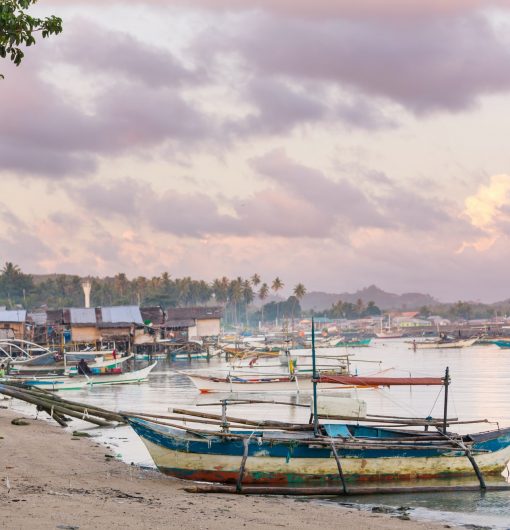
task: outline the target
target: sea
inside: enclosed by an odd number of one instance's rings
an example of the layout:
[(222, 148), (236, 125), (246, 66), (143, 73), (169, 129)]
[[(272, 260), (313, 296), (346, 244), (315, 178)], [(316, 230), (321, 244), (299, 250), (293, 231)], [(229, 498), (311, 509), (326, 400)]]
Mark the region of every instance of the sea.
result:
[[(322, 354), (338, 351), (350, 355), (351, 372), (361, 375), (382, 375), (390, 377), (402, 377), (443, 376), (448, 366), (452, 383), (449, 388), (448, 417), (457, 417), (462, 420), (487, 419), (487, 423), (458, 426), (457, 432), (483, 431), (503, 427), (510, 427), (510, 350), (501, 349), (494, 345), (478, 345), (462, 349), (414, 350), (407, 339), (374, 339), (369, 347), (328, 350), (317, 350)], [(65, 398), (88, 403), (119, 411), (170, 414), (172, 408), (184, 408), (216, 413), (220, 412), (218, 401), (224, 395), (212, 394), (200, 395), (190, 381), (181, 371), (193, 369), (223, 371), (228, 372), (229, 367), (224, 359), (214, 358), (208, 360), (177, 361), (159, 360), (147, 383), (99, 387), (65, 393)], [(493, 492), (481, 493), (456, 492), (450, 493), (402, 494), (315, 500), (309, 502), (348, 504), (362, 510), (387, 511), (396, 515), (404, 513), (414, 519), (439, 522), (472, 528), (510, 529), (510, 492)], [(365, 389), (349, 390), (351, 396), (366, 400), (369, 414), (419, 417), (443, 417), (444, 391), (442, 387), (405, 387), (385, 389)], [(128, 426), (112, 429), (94, 429), (90, 431), (98, 441), (111, 448), (119, 458), (130, 464), (149, 467), (154, 465), (144, 445)], [(231, 416), (268, 419), (308, 422), (310, 411), (308, 407), (293, 407), (277, 404), (260, 403), (247, 405), (229, 405), (228, 412)], [(280, 394), (271, 396), (266, 394), (250, 395), (253, 400), (277, 401), (309, 405), (310, 395)], [(260, 361), (266, 372), (281, 371), (277, 359)], [(510, 470), (505, 470), (506, 477), (510, 476)]]

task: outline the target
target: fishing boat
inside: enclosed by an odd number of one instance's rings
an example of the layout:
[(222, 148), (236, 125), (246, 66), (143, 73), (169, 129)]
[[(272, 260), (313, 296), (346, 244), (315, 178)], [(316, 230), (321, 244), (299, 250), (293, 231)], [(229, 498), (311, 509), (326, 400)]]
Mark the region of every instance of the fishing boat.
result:
[(24, 377), (7, 377), (6, 381), (21, 383), (26, 386), (39, 388), (51, 391), (57, 391), (80, 390), (97, 386), (139, 383), (146, 381), (150, 373), (158, 363), (154, 361), (151, 365), (139, 370), (104, 375), (88, 376), (77, 375), (73, 376), (52, 377), (48, 376), (28, 378)]
[(490, 342), (493, 344), (494, 344), (503, 349), (509, 349), (510, 347), (510, 340), (494, 340)]
[(397, 328), (392, 327), (391, 321), (391, 317), (392, 316), (388, 315), (388, 321), (387, 326), (383, 328), (383, 318), (381, 318), (380, 323), (380, 330), (377, 332), (375, 332), (376, 337), (382, 339), (393, 339), (402, 338), (405, 334)]
[(475, 344), (479, 337), (477, 337), (470, 339), (447, 341), (442, 340), (438, 341), (414, 342), (411, 347), (413, 349), (447, 349), (464, 348), (469, 347)]
[(2, 339), (0, 342), (0, 361), (9, 364), (10, 369), (25, 370), (35, 369), (42, 370), (49, 366), (52, 366), (57, 361), (57, 352), (44, 347), (32, 342), (20, 339)]
[[(180, 371), (182, 375), (187, 375), (197, 389), (202, 393), (238, 393), (249, 392), (253, 393), (266, 392), (294, 392), (311, 393), (314, 386), (313, 373), (279, 374), (262, 374), (256, 375), (250, 374), (204, 375), (194, 372)], [(439, 379), (408, 377), (403, 378), (369, 377), (363, 377), (349, 374), (345, 366), (342, 371), (325, 371), (320, 373), (321, 391), (340, 390), (347, 388), (372, 388), (390, 386), (437, 385)]]
[[(367, 386), (409, 384), (409, 378), (334, 376), (318, 374), (314, 360), (312, 415), (309, 424), (228, 417), (226, 412), (228, 400), (222, 400), (222, 415), (217, 415), (171, 409), (175, 416), (123, 413), (124, 417), (143, 441), (159, 470), (168, 475), (188, 480), (232, 484), (232, 493), (264, 491), (288, 493), (290, 487), (302, 491), (304, 485), (322, 492), (329, 491), (348, 493), (353, 483), (376, 481), (416, 481), (433, 478), (450, 478), (476, 475), (483, 490), (486, 486), (484, 476), (501, 474), (510, 459), (510, 428), (462, 435), (447, 430), (457, 422), (447, 416), (449, 377), (448, 367), (443, 378), (418, 378), (416, 384), (444, 386), (444, 415), (443, 419), (390, 417), (386, 416), (367, 417), (366, 408), (355, 409), (355, 422), (335, 422), (346, 418), (327, 413), (325, 422), (318, 403), (317, 385), (332, 383), (352, 384), (353, 378)], [(188, 425), (202, 422), (219, 427), (214, 431)], [(428, 429), (436, 427), (437, 433)]]
[(9, 374), (26, 376), (59, 375), (75, 375), (77, 372), (77, 366), (81, 359), (85, 359), (93, 375), (105, 373), (109, 371), (119, 369), (123, 364), (133, 358), (133, 354), (119, 353), (115, 350), (91, 350), (75, 352), (65, 352), (61, 354), (43, 347), (39, 346), (38, 351), (43, 352), (39, 355), (35, 356), (28, 355), (12, 359), (9, 363)]
[(169, 426), (155, 420), (130, 415), (126, 419), (145, 444), (159, 470), (168, 475), (182, 479), (229, 484), (272, 486), (319, 486), (340, 485), (342, 476), (346, 484), (374, 481), (395, 481), (474, 476), (473, 461), (480, 472), (486, 475), (499, 475), (510, 459), (510, 428), (461, 436), (448, 433), (444, 435), (422, 431), (375, 427), (350, 423), (321, 423), (316, 434), (312, 428), (298, 430), (289, 425), (287, 431), (283, 427), (264, 430), (255, 428), (213, 432), (196, 428)]
[(337, 348), (344, 347), (346, 348), (351, 347), (367, 347), (370, 345), (372, 338), (365, 338), (363, 339), (352, 339), (344, 340), (346, 339), (336, 340), (331, 340), (329, 343), (329, 347)]
[(215, 356), (219, 356), (223, 350), (219, 349), (210, 352), (208, 351), (197, 351), (193, 352), (193, 351), (186, 352), (172, 353), (171, 357), (175, 360), (199, 360), (208, 359)]
[(168, 358), (167, 354), (163, 353), (145, 354), (147, 353), (138, 353), (136, 354), (135, 355), (135, 360), (138, 361), (144, 361), (163, 360)]

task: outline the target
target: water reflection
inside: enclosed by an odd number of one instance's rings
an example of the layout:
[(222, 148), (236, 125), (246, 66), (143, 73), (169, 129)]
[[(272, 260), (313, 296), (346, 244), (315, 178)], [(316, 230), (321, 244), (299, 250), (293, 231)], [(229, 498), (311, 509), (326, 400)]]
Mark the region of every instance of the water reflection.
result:
[[(352, 355), (352, 371), (362, 375), (374, 375), (382, 372), (388, 376), (442, 376), (449, 365), (452, 380), (449, 416), (457, 416), (462, 419), (486, 418), (498, 422), (501, 427), (510, 427), (510, 352), (493, 346), (479, 346), (458, 350), (412, 350), (404, 340), (375, 340), (369, 348), (343, 350)], [(200, 395), (187, 377), (176, 372), (183, 369), (202, 368), (229, 370), (225, 361), (217, 358), (209, 361), (160, 361), (147, 384), (107, 386), (66, 393), (66, 397), (116, 410), (147, 412), (166, 414), (170, 408), (191, 408), (199, 404), (218, 402), (218, 394)], [(417, 515), (463, 523), (491, 525), (498, 528), (508, 528), (510, 519), (510, 497), (507, 491), (483, 495), (467, 493), (407, 495), (371, 497), (369, 502), (398, 506), (405, 505), (414, 507)], [(374, 414), (423, 417), (431, 415), (441, 418), (443, 410), (443, 393), (438, 387), (395, 387), (390, 389), (354, 390), (349, 391), (367, 401), (369, 413)], [(129, 427), (122, 427), (118, 429), (103, 431), (102, 439), (118, 452), (126, 461), (144, 465), (153, 465), (143, 445)], [(310, 412), (308, 408), (292, 408), (276, 404), (235, 405), (229, 411), (231, 415), (262, 419), (269, 418), (300, 422), (307, 422)], [(310, 395), (276, 395), (261, 394), (253, 399), (285, 401), (308, 404)], [(495, 424), (459, 426), (458, 432), (495, 429)], [(218, 413), (221, 409), (216, 405), (200, 409)], [(355, 358), (382, 362), (382, 366), (372, 363), (357, 362)], [(273, 358), (265, 363), (273, 372), (275, 362)], [(358, 498), (351, 502), (367, 503), (367, 498)]]

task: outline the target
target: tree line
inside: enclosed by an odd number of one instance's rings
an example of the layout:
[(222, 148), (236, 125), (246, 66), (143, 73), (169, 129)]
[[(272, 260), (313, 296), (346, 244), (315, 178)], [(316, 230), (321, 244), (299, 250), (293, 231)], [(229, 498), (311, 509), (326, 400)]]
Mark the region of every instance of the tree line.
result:
[[(190, 277), (172, 278), (168, 272), (149, 278), (142, 276), (130, 279), (123, 272), (112, 277), (92, 278), (91, 306), (135, 305), (146, 306), (159, 305), (163, 307), (179, 307), (207, 305), (218, 305), (224, 307), (226, 321), (234, 323), (248, 323), (256, 317), (263, 322), (280, 318), (295, 318), (301, 315), (300, 301), (306, 293), (306, 287), (300, 282), (294, 287), (292, 296), (284, 302), (274, 301), (267, 304), (266, 299), (271, 295), (277, 297), (285, 286), (281, 278), (277, 277), (270, 282), (264, 282), (259, 274), (255, 273), (249, 278), (238, 277), (231, 279), (224, 276), (209, 283), (203, 280), (195, 280)], [(73, 307), (83, 306), (84, 298), (82, 287), (82, 278), (76, 275), (57, 274), (48, 276), (34, 276), (23, 273), (17, 265), (7, 261), (0, 273), (0, 304), (9, 308), (20, 307), (30, 309), (46, 306), (50, 308)], [(258, 312), (254, 306), (261, 306)]]

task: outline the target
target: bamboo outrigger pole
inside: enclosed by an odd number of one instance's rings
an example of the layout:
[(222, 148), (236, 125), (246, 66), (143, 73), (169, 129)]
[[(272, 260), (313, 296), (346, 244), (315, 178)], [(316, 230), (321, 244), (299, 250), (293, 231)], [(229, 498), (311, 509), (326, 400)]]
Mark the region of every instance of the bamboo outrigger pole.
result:
[(313, 387), (313, 413), (314, 435), (318, 437), (318, 424), (319, 418), (318, 418), (317, 395), (317, 377), (316, 363), (315, 340), (315, 330), (314, 319), (312, 316), (312, 363), (313, 371), (312, 375)]
[(445, 375), (444, 380), (444, 387), (445, 391), (444, 400), (444, 405), (443, 428), (443, 434), (446, 435), (447, 431), (447, 425), (448, 421), (447, 417), (448, 411), (448, 399), (449, 377), (449, 367), (446, 367)]

